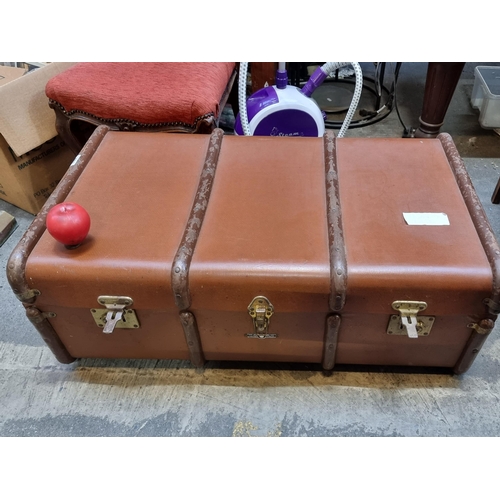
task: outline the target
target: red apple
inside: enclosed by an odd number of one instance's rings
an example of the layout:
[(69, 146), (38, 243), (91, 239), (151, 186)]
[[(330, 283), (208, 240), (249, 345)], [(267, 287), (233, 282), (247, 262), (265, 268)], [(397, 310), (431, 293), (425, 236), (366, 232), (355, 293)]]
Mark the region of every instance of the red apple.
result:
[(86, 210), (78, 204), (70, 202), (63, 202), (52, 207), (49, 211), (46, 218), (46, 223), (47, 229), (52, 236), (58, 241), (69, 247), (73, 248), (80, 245), (86, 237), (90, 228), (90, 217)]

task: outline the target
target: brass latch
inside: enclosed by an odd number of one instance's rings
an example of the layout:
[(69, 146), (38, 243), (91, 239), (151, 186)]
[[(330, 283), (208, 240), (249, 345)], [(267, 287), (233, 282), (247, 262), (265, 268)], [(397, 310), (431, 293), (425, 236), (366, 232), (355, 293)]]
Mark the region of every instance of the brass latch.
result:
[(252, 301), (248, 307), (249, 314), (253, 321), (254, 329), (254, 333), (245, 335), (249, 338), (257, 338), (261, 339), (272, 338), (276, 338), (277, 334), (269, 334), (269, 329), (270, 319), (274, 312), (274, 307), (266, 297), (262, 296), (257, 296)]
[(103, 328), (103, 333), (109, 334), (113, 332), (115, 328), (139, 328), (139, 323), (135, 311), (132, 309), (126, 309), (133, 304), (132, 298), (123, 296), (99, 296), (98, 299), (99, 304), (105, 306), (105, 309), (91, 309), (91, 313), (98, 326)]
[(419, 301), (396, 301), (392, 303), (393, 309), (399, 311), (399, 315), (392, 315), (387, 330), (387, 334), (394, 335), (408, 335), (409, 338), (417, 338), (420, 336), (428, 336), (436, 318), (432, 316), (417, 316), (419, 313), (427, 308), (427, 303)]

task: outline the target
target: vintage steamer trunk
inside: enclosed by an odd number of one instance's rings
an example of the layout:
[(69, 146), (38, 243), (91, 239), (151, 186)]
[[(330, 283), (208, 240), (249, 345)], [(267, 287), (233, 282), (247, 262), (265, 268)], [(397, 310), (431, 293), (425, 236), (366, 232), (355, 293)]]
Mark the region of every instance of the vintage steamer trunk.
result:
[[(79, 357), (120, 358), (187, 359), (199, 367), (207, 360), (240, 360), (320, 363), (329, 371), (337, 364), (447, 367), (460, 374), (468, 369), (492, 329), (499, 310), (499, 268), (500, 250), (462, 162), (448, 134), (427, 140), (345, 138), (338, 140), (329, 132), (323, 138), (249, 137), (224, 136), (220, 129), (209, 136), (115, 132), (99, 127), (11, 255), (6, 271), (13, 290), (26, 308), (26, 312), (59, 361), (68, 363)], [(69, 251), (45, 232), (45, 218), (49, 208), (65, 199), (85, 206), (92, 219), (90, 235), (81, 247)]]

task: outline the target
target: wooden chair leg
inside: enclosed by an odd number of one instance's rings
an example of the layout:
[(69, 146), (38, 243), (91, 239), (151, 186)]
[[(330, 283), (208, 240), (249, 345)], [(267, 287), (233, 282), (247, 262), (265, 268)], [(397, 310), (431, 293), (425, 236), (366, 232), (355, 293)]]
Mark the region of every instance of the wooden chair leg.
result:
[(81, 151), (82, 145), (73, 135), (70, 128), (70, 121), (57, 107), (49, 104), (55, 112), (56, 120), (55, 126), (56, 130), (59, 135), (73, 152), (77, 154)]
[(496, 185), (494, 192), (492, 196), (491, 201), (494, 204), (499, 204), (500, 202), (500, 177)]
[(231, 89), (227, 102), (231, 105), (233, 112), (234, 116), (236, 117), (239, 112), (239, 103), (238, 82), (238, 75), (236, 75), (236, 78), (234, 83)]

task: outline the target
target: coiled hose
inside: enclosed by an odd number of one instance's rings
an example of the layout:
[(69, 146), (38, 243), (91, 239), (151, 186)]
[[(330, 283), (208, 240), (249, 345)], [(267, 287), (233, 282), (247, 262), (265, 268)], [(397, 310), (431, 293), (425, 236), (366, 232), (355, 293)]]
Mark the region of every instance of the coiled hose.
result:
[(363, 77), (360, 65), (356, 62), (326, 62), (320, 69), (327, 75), (340, 68), (349, 65), (353, 67), (355, 74), (355, 83), (354, 94), (349, 108), (340, 130), (337, 136), (340, 138), (344, 136), (350, 124), (360, 100), (363, 86)]

